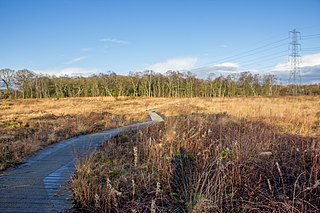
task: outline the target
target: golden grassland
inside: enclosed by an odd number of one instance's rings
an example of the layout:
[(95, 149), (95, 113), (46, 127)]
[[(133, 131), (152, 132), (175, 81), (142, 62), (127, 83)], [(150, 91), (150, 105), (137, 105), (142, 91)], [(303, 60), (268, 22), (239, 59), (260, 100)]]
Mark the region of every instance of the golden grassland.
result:
[(198, 98), (177, 100), (176, 102), (163, 105), (158, 108), (158, 111), (166, 116), (174, 116), (183, 114), (200, 113), (210, 114), (221, 113), (225, 113), (240, 118), (244, 118), (249, 120), (262, 121), (268, 124), (274, 125), (282, 131), (302, 135), (319, 135), (320, 133), (319, 127), (320, 111), (320, 97), (241, 97), (236, 98), (224, 98), (204, 99)]
[(47, 145), (72, 136), (99, 131), (136, 121), (140, 122), (147, 119), (146, 110), (154, 108), (165, 117), (166, 121), (135, 132), (130, 132), (105, 142), (102, 147), (77, 164), (71, 185), (79, 211), (136, 212), (300, 212), (320, 212), (320, 97), (300, 97), (271, 97), (193, 98), (97, 98), (42, 99), (30, 100), (0, 100), (0, 166), (5, 168), (20, 161), (26, 156)]
[(240, 118), (262, 121), (269, 124), (275, 125), (277, 129), (295, 134), (304, 135), (319, 135), (320, 97), (306, 97), (266, 98), (260, 97), (240, 98), (216, 98), (212, 99), (194, 98), (133, 98), (121, 97), (117, 99), (109, 97), (98, 97), (95, 98), (39, 99), (15, 100), (0, 100), (0, 169), (2, 169), (19, 162), (25, 157), (49, 144), (77, 135), (100, 131), (136, 121), (140, 122), (147, 119), (146, 110), (156, 108), (158, 112), (167, 117), (175, 116), (183, 114), (201, 113), (210, 114), (225, 112), (230, 115)]
[(146, 110), (165, 102), (161, 99), (156, 99), (150, 100), (142, 98), (141, 99), (123, 98), (116, 99), (99, 97), (100, 98), (79, 98), (57, 99), (39, 99), (17, 100), (0, 100), (0, 170), (8, 167), (20, 162), (23, 158), (48, 145), (67, 138), (77, 135), (90, 133), (104, 130), (127, 124), (133, 122), (140, 122), (147, 119), (147, 115)]
[(77, 169), (71, 184), (79, 210), (95, 211), (148, 212), (320, 212), (320, 97), (256, 97), (240, 98), (188, 99), (145, 99), (140, 101), (156, 102), (157, 111), (167, 118), (165, 122), (136, 132), (129, 133), (108, 141), (99, 149), (77, 164)]

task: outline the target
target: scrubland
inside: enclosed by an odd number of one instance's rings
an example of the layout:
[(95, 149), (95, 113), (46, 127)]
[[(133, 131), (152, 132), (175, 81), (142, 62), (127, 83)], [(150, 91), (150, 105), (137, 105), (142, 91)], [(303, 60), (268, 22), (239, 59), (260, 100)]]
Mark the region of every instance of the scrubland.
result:
[(166, 121), (141, 130), (124, 134), (105, 142), (102, 147), (78, 163), (71, 184), (78, 211), (134, 212), (320, 212), (320, 97), (256, 97), (246, 98), (238, 97), (236, 98), (223, 98), (203, 99), (199, 98), (183, 99), (137, 99), (136, 101), (148, 102), (150, 107), (152, 102)]

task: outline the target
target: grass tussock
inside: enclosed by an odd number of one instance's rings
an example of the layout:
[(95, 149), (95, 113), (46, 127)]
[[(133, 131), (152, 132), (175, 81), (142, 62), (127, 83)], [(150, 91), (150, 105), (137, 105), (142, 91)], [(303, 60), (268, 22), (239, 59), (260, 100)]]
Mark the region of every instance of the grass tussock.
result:
[(286, 212), (291, 213), (320, 211), (320, 142), (318, 136), (293, 134), (291, 129), (286, 132), (282, 130), (278, 126), (252, 119), (239, 118), (226, 113), (209, 114), (205, 113), (195, 113), (187, 115), (169, 116), (164, 123), (158, 124), (134, 133), (126, 134), (106, 142), (101, 149), (97, 150), (77, 165), (77, 169), (71, 183), (78, 209), (82, 211), (130, 212)]

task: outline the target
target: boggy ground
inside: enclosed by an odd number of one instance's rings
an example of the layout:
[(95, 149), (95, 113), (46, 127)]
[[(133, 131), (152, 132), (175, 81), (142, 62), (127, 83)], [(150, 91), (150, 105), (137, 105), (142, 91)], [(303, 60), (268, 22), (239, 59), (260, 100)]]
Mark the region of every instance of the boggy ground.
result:
[(320, 165), (319, 98), (299, 98), (253, 98), (207, 99), (182, 99), (170, 104), (158, 107), (158, 111), (166, 116), (166, 121), (143, 130), (122, 135), (105, 143), (101, 149), (95, 151), (83, 161), (78, 163), (76, 172), (71, 183), (78, 209), (82, 211), (143, 212), (320, 212)]

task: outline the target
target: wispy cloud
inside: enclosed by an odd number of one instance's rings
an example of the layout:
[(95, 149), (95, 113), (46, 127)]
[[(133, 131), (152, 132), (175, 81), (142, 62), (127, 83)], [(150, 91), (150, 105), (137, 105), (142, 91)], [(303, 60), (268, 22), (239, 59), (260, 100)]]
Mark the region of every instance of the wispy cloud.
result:
[[(320, 65), (315, 65), (317, 66), (309, 66), (301, 67), (300, 72), (301, 77), (301, 81), (302, 83), (311, 84), (319, 84), (320, 82)], [(280, 81), (284, 83), (288, 83), (289, 82), (290, 74), (290, 70), (274, 70), (276, 71), (271, 71), (271, 73), (277, 76)]]
[(73, 64), (80, 61), (87, 59), (89, 57), (82, 56), (84, 57), (78, 57), (68, 61), (64, 63), (64, 64), (68, 65)]
[(239, 64), (232, 62), (224, 62), (226, 63), (214, 64), (212, 67), (213, 70), (220, 71), (237, 71), (239, 67)]
[(116, 39), (110, 38), (104, 38), (100, 40), (103, 42), (109, 42), (119, 44), (127, 44), (131, 43), (128, 41)]
[(185, 58), (180, 58), (170, 59), (164, 62), (162, 62), (156, 63), (147, 67), (146, 69), (152, 70), (156, 72), (164, 73), (169, 70), (177, 70), (181, 71), (185, 70), (189, 70), (193, 68), (197, 61), (197, 58), (192, 57), (189, 57)]
[(71, 76), (89, 76), (95, 74), (97, 74), (101, 72), (101, 70), (97, 69), (88, 69), (72, 67), (68, 67), (70, 68), (57, 69), (43, 70), (37, 70), (34, 72), (38, 73), (51, 75), (60, 76), (66, 75)]
[[(303, 83), (320, 83), (320, 53), (316, 53), (318, 54), (314, 54), (306, 55), (302, 56), (300, 66), (300, 71), (301, 79)], [(280, 63), (275, 66), (271, 72), (271, 73), (275, 75), (285, 83), (287, 83), (289, 79), (291, 68), (291, 63), (289, 62), (283, 62), (285, 63)]]
[(313, 66), (303, 67), (301, 71), (302, 72), (301, 76), (304, 83), (319, 84), (320, 84), (320, 65), (315, 65), (317, 66)]
[[(302, 83), (310, 84), (311, 83), (316, 84), (320, 84), (320, 53), (315, 54), (307, 55), (301, 57), (302, 64), (301, 62), (300, 66), (301, 76)], [(237, 74), (247, 70), (242, 68), (240, 64), (233, 62), (227, 62), (225, 63), (215, 64), (210, 66), (206, 66), (192, 69), (190, 71), (196, 74), (200, 78), (206, 79), (209, 76), (213, 74), (217, 77), (221, 75), (222, 76), (226, 76), (230, 74)], [(284, 83), (288, 83), (291, 67), (291, 62), (286, 62), (282, 63), (279, 63), (267, 72), (275, 75), (276, 75), (279, 80)], [(262, 75), (266, 73), (266, 71), (260, 70), (258, 69), (254, 70), (250, 69), (251, 72)]]
[(316, 54), (306, 55), (302, 57), (302, 65), (303, 67), (310, 66), (316, 66), (320, 65), (320, 53), (318, 53)]
[[(301, 61), (300, 67), (302, 68), (305, 67), (311, 67), (320, 65), (320, 53), (316, 53), (318, 54), (314, 54), (302, 56)], [(275, 66), (273, 70), (274, 71), (289, 71), (291, 68), (291, 63), (289, 62), (285, 62), (287, 63), (280, 63)]]
[(85, 48), (80, 49), (84, 52), (88, 52), (92, 50), (92, 48), (85, 47)]
[(234, 73), (239, 71), (240, 65), (236, 63), (232, 62), (224, 62), (226, 63), (215, 64), (211, 66), (207, 66), (196, 68), (192, 70), (191, 71), (195, 73), (198, 77), (202, 78), (206, 78), (210, 75), (214, 74), (215, 76), (226, 75)]

